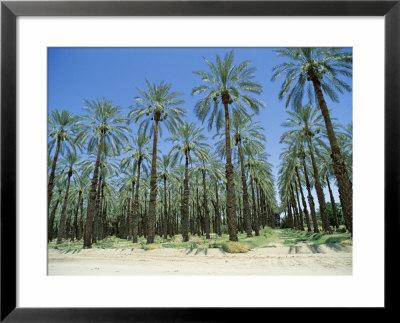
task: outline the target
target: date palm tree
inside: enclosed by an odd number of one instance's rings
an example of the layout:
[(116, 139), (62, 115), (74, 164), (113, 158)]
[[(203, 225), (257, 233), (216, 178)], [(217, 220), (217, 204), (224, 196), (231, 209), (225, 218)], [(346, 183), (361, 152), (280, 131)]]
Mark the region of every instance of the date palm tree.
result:
[(295, 112), (287, 111), (290, 117), (282, 124), (282, 126), (290, 129), (281, 136), (281, 141), (297, 137), (299, 141), (303, 141), (307, 145), (312, 164), (314, 175), (315, 186), (319, 203), (322, 222), (324, 231), (328, 233), (332, 233), (329, 223), (326, 207), (325, 199), (322, 188), (318, 169), (315, 156), (316, 155), (315, 146), (313, 141), (317, 141), (320, 130), (322, 118), (317, 109), (314, 109), (310, 104), (303, 107), (298, 107)]
[(150, 137), (143, 132), (139, 132), (136, 136), (131, 137), (131, 143), (128, 144), (125, 153), (127, 153), (127, 157), (123, 158), (120, 165), (124, 168), (127, 167), (132, 170), (132, 175), (134, 176), (135, 169), (137, 173), (135, 177), (136, 185), (136, 189), (134, 183), (132, 183), (132, 194), (135, 194), (132, 197), (132, 237), (133, 243), (138, 243), (138, 213), (139, 201), (140, 179), (140, 174), (143, 167), (147, 172), (147, 167), (145, 162), (151, 162), (150, 153)]
[(67, 174), (66, 185), (64, 200), (62, 209), (61, 214), (58, 230), (57, 240), (57, 244), (61, 244), (64, 234), (66, 219), (67, 203), (69, 195), (70, 184), (72, 175), (76, 173), (76, 167), (80, 159), (77, 155), (75, 151), (68, 151), (65, 158), (61, 161), (64, 167), (63, 173), (64, 172)]
[(50, 116), (48, 121), (49, 133), (49, 140), (48, 144), (49, 154), (55, 145), (55, 151), (54, 156), (51, 162), (51, 168), (49, 180), (48, 185), (48, 212), (50, 207), (50, 204), (52, 197), (54, 185), (55, 171), (59, 153), (63, 154), (66, 149), (68, 152), (71, 148), (74, 149), (74, 133), (76, 129), (75, 126), (80, 117), (75, 116), (71, 113), (65, 110), (60, 111), (56, 110), (53, 110)]
[(170, 154), (166, 155), (162, 155), (161, 162), (161, 170), (160, 177), (162, 178), (164, 186), (163, 199), (164, 205), (163, 209), (164, 213), (164, 217), (163, 230), (164, 239), (167, 239), (168, 235), (168, 225), (169, 217), (167, 203), (167, 180), (168, 182), (171, 176), (170, 171), (170, 170), (172, 166), (172, 159)]
[(302, 105), (303, 96), (307, 91), (309, 98), (317, 101), (323, 117), (331, 150), (331, 156), (334, 172), (337, 180), (340, 197), (343, 204), (343, 212), (349, 221), (350, 231), (352, 231), (352, 184), (345, 163), (345, 159), (342, 155), (334, 130), (330, 115), (324, 95), (325, 94), (334, 102), (339, 102), (339, 98), (338, 93), (342, 93), (345, 91), (351, 91), (351, 87), (339, 76), (352, 77), (352, 54), (339, 48), (285, 48), (276, 51), (279, 56), (283, 56), (290, 61), (278, 65), (273, 68), (274, 73), (271, 80), (275, 80), (282, 75), (285, 75), (285, 79), (282, 85), (279, 95), (280, 100), (286, 97), (286, 107), (290, 104), (295, 109)]
[(176, 129), (182, 122), (181, 117), (185, 116), (186, 110), (180, 107), (184, 102), (182, 99), (178, 99), (179, 95), (177, 92), (171, 92), (172, 85), (162, 82), (157, 85), (152, 85), (146, 80), (147, 89), (136, 88), (140, 94), (136, 98), (136, 104), (131, 106), (132, 110), (127, 116), (137, 124), (140, 120), (139, 131), (147, 134), (148, 132), (153, 135), (152, 165), (151, 169), (150, 192), (149, 215), (148, 213), (147, 243), (153, 243), (155, 236), (156, 212), (157, 186), (157, 148), (159, 131), (161, 135), (161, 128), (158, 123), (163, 122), (169, 131)]
[(202, 155), (206, 155), (206, 150), (210, 148), (206, 142), (207, 138), (202, 134), (203, 128), (197, 128), (194, 123), (184, 123), (176, 128), (172, 136), (167, 139), (173, 143), (173, 146), (170, 152), (172, 160), (172, 165), (175, 165), (177, 160), (185, 157), (185, 175), (184, 184), (182, 218), (182, 233), (183, 241), (189, 241), (188, 229), (189, 205), (189, 163), (191, 159), (191, 153), (196, 157), (200, 159)]
[(128, 129), (125, 125), (128, 120), (121, 116), (123, 110), (111, 102), (103, 98), (90, 101), (84, 100), (85, 105), (84, 109), (89, 113), (82, 117), (82, 121), (79, 125), (79, 132), (77, 136), (77, 141), (86, 144), (89, 151), (97, 151), (96, 159), (91, 184), (87, 209), (87, 215), (84, 233), (84, 248), (91, 248), (92, 242), (92, 228), (94, 219), (99, 171), (102, 152), (105, 145), (109, 146), (116, 155), (124, 144), (129, 141), (126, 135)]
[(223, 59), (217, 54), (215, 64), (204, 58), (203, 58), (209, 69), (209, 72), (201, 71), (195, 71), (194, 73), (200, 76), (203, 84), (192, 89), (192, 95), (204, 94), (204, 97), (197, 102), (195, 106), (195, 114), (203, 123), (208, 115), (208, 129), (211, 129), (214, 123), (218, 131), (224, 124), (225, 128), (226, 158), (227, 216), (228, 222), (229, 240), (233, 241), (237, 241), (237, 229), (235, 203), (234, 178), (231, 154), (230, 125), (230, 114), (229, 105), (234, 110), (241, 110), (244, 114), (249, 107), (253, 112), (257, 112), (265, 105), (262, 101), (254, 97), (253, 94), (261, 94), (262, 90), (261, 84), (254, 81), (254, 73), (257, 68), (249, 67), (250, 61), (245, 61), (236, 65), (234, 63), (234, 52), (232, 51), (225, 55)]

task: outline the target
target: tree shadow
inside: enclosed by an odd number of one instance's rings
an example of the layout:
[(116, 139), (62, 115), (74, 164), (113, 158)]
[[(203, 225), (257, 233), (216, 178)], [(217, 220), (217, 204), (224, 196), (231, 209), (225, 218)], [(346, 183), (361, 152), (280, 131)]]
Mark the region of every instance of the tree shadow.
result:
[(323, 249), (318, 245), (308, 245), (307, 247), (314, 253), (324, 253)]
[(326, 244), (326, 248), (327, 247), (333, 250), (337, 251), (341, 251), (346, 250), (346, 247), (342, 245), (337, 243), (332, 243), (334, 244)]

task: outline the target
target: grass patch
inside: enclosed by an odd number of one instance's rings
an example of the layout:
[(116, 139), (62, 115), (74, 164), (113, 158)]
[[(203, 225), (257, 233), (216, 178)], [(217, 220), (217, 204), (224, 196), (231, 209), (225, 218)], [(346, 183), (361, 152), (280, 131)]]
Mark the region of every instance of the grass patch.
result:
[(306, 243), (318, 245), (321, 244), (336, 243), (340, 243), (343, 241), (351, 239), (351, 234), (349, 233), (333, 232), (332, 234), (316, 233), (308, 232), (304, 231), (300, 231), (289, 229), (281, 230), (281, 234), (280, 234), (283, 239), (283, 244), (287, 246), (293, 246), (301, 242)]
[(230, 242), (226, 242), (222, 243), (222, 248), (225, 252), (232, 253), (247, 253), (250, 249), (250, 247), (246, 244), (239, 242), (234, 242), (228, 241)]
[[(239, 243), (243, 245), (249, 250), (255, 248), (264, 248), (273, 247), (275, 243), (281, 244), (282, 243), (286, 246), (293, 246), (299, 243), (315, 244), (336, 243), (341, 243), (350, 245), (352, 241), (350, 233), (346, 233), (335, 231), (330, 235), (322, 233), (317, 233), (287, 229), (273, 229), (266, 227), (260, 230), (260, 235), (256, 236), (248, 237), (246, 233), (238, 233), (238, 237)], [(147, 240), (143, 237), (138, 237), (138, 243), (133, 243), (132, 240), (122, 239), (112, 236), (106, 238), (92, 245), (92, 248), (105, 249), (140, 249), (151, 250), (157, 248), (175, 248), (194, 249), (199, 248), (203, 249), (212, 248), (224, 248), (224, 244), (229, 243), (229, 237), (226, 233), (220, 237), (213, 233), (210, 233), (211, 238), (207, 239), (203, 236), (193, 235), (189, 235), (189, 241), (184, 242), (180, 234), (164, 239), (162, 237), (156, 236), (152, 245), (146, 245)], [(72, 242), (68, 240), (63, 240), (61, 244), (57, 245), (55, 239), (48, 244), (48, 248), (69, 251), (78, 250), (83, 248), (83, 241), (81, 240)]]
[(149, 250), (153, 250), (161, 248), (162, 246), (158, 244), (144, 244), (143, 247), (143, 249), (147, 251)]

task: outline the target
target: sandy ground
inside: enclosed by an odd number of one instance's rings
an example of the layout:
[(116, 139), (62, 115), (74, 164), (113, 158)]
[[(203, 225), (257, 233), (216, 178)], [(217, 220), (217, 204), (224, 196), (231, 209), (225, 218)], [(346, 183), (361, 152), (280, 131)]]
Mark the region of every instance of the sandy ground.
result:
[(352, 275), (352, 247), (339, 244), (311, 245), (304, 245), (290, 247), (278, 246), (266, 248), (257, 248), (242, 254), (231, 254), (215, 248), (203, 249), (173, 249), (165, 248), (146, 251), (142, 249), (94, 249), (63, 251), (64, 250), (49, 249), (48, 258), (48, 275), (55, 275), (183, 275), (316, 275)]

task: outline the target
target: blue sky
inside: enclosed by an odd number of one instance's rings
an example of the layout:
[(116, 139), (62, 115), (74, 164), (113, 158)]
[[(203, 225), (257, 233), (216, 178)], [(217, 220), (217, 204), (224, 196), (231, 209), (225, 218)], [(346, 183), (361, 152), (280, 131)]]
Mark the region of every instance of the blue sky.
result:
[[(214, 62), (216, 54), (223, 56), (230, 50), (234, 49), (236, 64), (248, 59), (258, 70), (255, 74), (255, 80), (263, 84), (263, 93), (258, 97), (266, 103), (266, 108), (262, 110), (256, 118), (264, 128), (264, 134), (267, 138), (266, 151), (270, 154), (269, 161), (274, 167), (274, 174), (276, 179), (280, 161), (279, 156), (282, 150), (279, 139), (283, 131), (281, 124), (287, 117), (285, 110), (284, 101), (279, 101), (278, 94), (283, 78), (271, 83), (272, 67), (284, 61), (273, 52), (272, 48), (48, 48), (48, 111), (55, 109), (64, 109), (77, 114), (83, 114), (83, 99), (91, 100), (103, 97), (121, 107), (127, 112), (138, 94), (137, 87), (145, 88), (145, 78), (152, 83), (159, 83), (163, 81), (172, 84), (172, 90), (181, 93), (187, 113), (186, 121), (201, 124), (193, 112), (194, 105), (201, 96), (191, 96), (191, 91), (193, 87), (200, 84), (200, 76), (191, 73), (196, 70), (208, 70), (202, 56)], [(352, 122), (352, 93), (346, 93), (340, 96), (340, 103), (333, 103), (327, 99), (328, 106), (332, 111), (332, 116), (336, 118), (338, 122), (345, 125)], [(160, 143), (159, 149), (164, 153), (168, 153), (171, 144), (163, 142), (168, 137), (168, 133), (164, 131)], [(205, 133), (211, 140), (214, 132), (208, 133), (204, 123)], [(136, 133), (137, 129), (136, 125), (131, 124), (132, 132)], [(335, 195), (338, 203), (337, 192), (335, 188)]]

